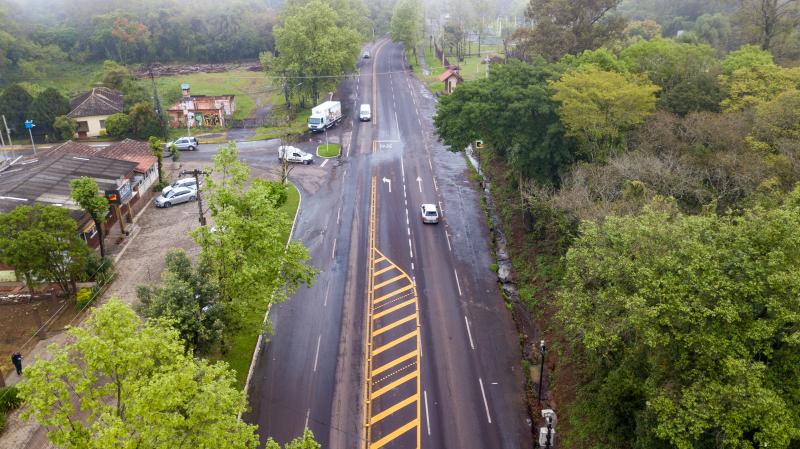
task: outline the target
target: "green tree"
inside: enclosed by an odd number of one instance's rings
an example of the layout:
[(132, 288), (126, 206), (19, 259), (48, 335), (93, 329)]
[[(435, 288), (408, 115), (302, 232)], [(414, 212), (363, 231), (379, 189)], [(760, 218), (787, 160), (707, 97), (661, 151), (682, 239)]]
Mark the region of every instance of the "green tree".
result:
[(745, 32), (749, 34), (750, 42), (758, 44), (762, 50), (768, 51), (781, 44), (783, 39), (787, 37), (800, 23), (800, 3), (796, 0), (741, 0), (739, 3), (740, 7), (737, 16)]
[(236, 388), (233, 374), (223, 362), (213, 364), (186, 353), (177, 331), (154, 320), (144, 324), (131, 308), (115, 298), (94, 310), (84, 327), (69, 329), (70, 342), (62, 346), (52, 346), (53, 356), (51, 360), (41, 359), (26, 370), (24, 380), (19, 384), (20, 395), (25, 401), (24, 415), (47, 427), (49, 438), (56, 446), (74, 448), (198, 448), (202, 447), (255, 448), (258, 443), (255, 426), (244, 423), (236, 416), (247, 408), (246, 394)]
[(360, 47), (361, 37), (357, 31), (346, 26), (337, 25), (341, 20), (339, 14), (326, 3), (321, 0), (313, 0), (304, 5), (292, 8), (286, 12), (283, 24), (274, 28), (275, 44), (278, 55), (272, 62), (272, 74), (284, 78), (291, 86), (286, 87), (297, 91), (301, 96), (300, 100), (301, 106), (307, 98), (317, 103), (321, 94), (334, 89), (339, 80), (349, 71), (355, 68)]
[(109, 205), (108, 201), (100, 191), (99, 187), (95, 180), (89, 177), (84, 176), (70, 181), (71, 195), (72, 200), (80, 206), (92, 219), (98, 232), (98, 237), (100, 244), (100, 250), (101, 258), (105, 256), (104, 234), (102, 225), (106, 221), (109, 209)]
[(149, 136), (162, 135), (162, 130), (159, 118), (154, 109), (153, 105), (148, 101), (144, 101), (131, 106), (128, 115), (130, 122), (131, 133), (136, 137), (140, 139), (147, 139)]
[(164, 146), (162, 142), (156, 137), (150, 135), (148, 142), (151, 152), (157, 159), (158, 181), (157, 189), (163, 188), (164, 183), (163, 176), (163, 168)]
[(211, 217), (216, 227), (202, 226), (192, 232), (192, 236), (201, 248), (200, 261), (208, 267), (208, 277), (212, 279), (218, 289), (220, 303), (225, 309), (227, 329), (235, 328), (252, 306), (284, 300), (300, 286), (311, 282), (315, 273), (314, 269), (307, 264), (309, 257), (307, 250), (300, 242), (290, 242), (287, 246), (284, 231), (290, 227), (291, 220), (279, 208), (287, 199), (286, 185), (255, 178), (248, 187), (244, 186), (249, 177), (249, 167), (238, 160), (238, 152), (234, 142), (220, 148), (214, 158), (214, 167), (210, 175), (206, 177), (205, 190)]
[(5, 89), (0, 97), (0, 115), (5, 115), (9, 127), (15, 131), (16, 137), (20, 137), (24, 134), (27, 134), (24, 128), (24, 121), (29, 119), (28, 111), (34, 98), (19, 84), (13, 84)]
[(53, 127), (56, 134), (57, 139), (64, 140), (69, 140), (73, 138), (78, 128), (78, 124), (76, 120), (65, 115), (62, 115), (55, 118), (53, 122)]
[(525, 15), (535, 24), (531, 31), (528, 44), (534, 49), (535, 53), (543, 56), (552, 62), (569, 53), (576, 54), (588, 49), (598, 48), (609, 42), (621, 34), (625, 26), (625, 21), (619, 16), (608, 15), (620, 4), (621, 0), (530, 0)]
[(729, 112), (749, 109), (774, 98), (782, 92), (800, 88), (800, 68), (785, 68), (774, 65), (754, 65), (735, 69), (731, 75), (722, 75), (720, 79), (725, 97), (721, 103), (722, 109)]
[(586, 155), (593, 159), (604, 160), (608, 154), (621, 146), (623, 142), (624, 134), (643, 122), (655, 109), (656, 94), (660, 89), (646, 80), (613, 72), (604, 71), (594, 67), (589, 67), (583, 70), (568, 72), (557, 81), (551, 83), (555, 93), (552, 98), (560, 103), (559, 114), (568, 134), (580, 140)]
[(554, 91), (549, 82), (558, 79), (561, 74), (557, 67), (537, 58), (531, 65), (512, 60), (508, 64), (494, 66), (488, 79), (483, 79), (463, 84), (451, 94), (440, 99), (434, 121), (439, 137), (453, 151), (461, 151), (476, 140), (483, 140), (488, 148), (507, 160), (509, 166), (517, 175), (534, 178), (544, 183), (557, 181), (559, 170), (574, 161), (575, 145), (571, 139), (566, 138), (558, 114), (558, 104), (551, 99)]
[(131, 130), (131, 125), (129, 115), (122, 113), (117, 113), (109, 116), (105, 122), (105, 128), (108, 134), (111, 136), (119, 138), (123, 137), (129, 134)]
[[(283, 449), (321, 449), (321, 445), (317, 443), (311, 430), (305, 427), (302, 437), (298, 437), (285, 445), (284, 445)], [(271, 438), (269, 438), (264, 449), (281, 449), (279, 444)]]
[(755, 109), (755, 116), (753, 128), (753, 137), (758, 141), (767, 144), (770, 150), (776, 152), (780, 144), (787, 142), (800, 143), (800, 92), (796, 90), (787, 90), (770, 101), (758, 105)]
[(166, 256), (166, 267), (161, 276), (161, 285), (152, 287), (148, 286), (138, 286), (137, 295), (141, 302), (140, 311), (144, 317), (156, 319), (160, 318), (168, 320), (173, 328), (177, 330), (189, 349), (196, 353), (208, 353), (221, 339), (224, 327), (223, 322), (222, 309), (218, 304), (218, 291), (212, 283), (206, 266), (201, 263), (195, 268), (189, 258), (183, 250), (170, 250)]
[(423, 35), (422, 10), (422, 3), (418, 0), (398, 0), (394, 8), (390, 24), (391, 36), (394, 41), (403, 43), (406, 49), (411, 49), (417, 64), (417, 46), (422, 39)]
[(772, 54), (753, 45), (744, 45), (738, 49), (729, 53), (723, 60), (721, 65), (726, 75), (730, 75), (738, 69), (760, 66), (773, 66), (774, 62)]
[(57, 90), (51, 87), (46, 89), (35, 98), (30, 106), (29, 115), (36, 125), (41, 127), (48, 132), (52, 132), (54, 123), (57, 117), (68, 114), (70, 110), (69, 100)]
[(46, 205), (36, 204), (32, 206), (19, 206), (10, 212), (0, 214), (0, 262), (13, 267), (24, 280), (31, 294), (38, 280), (56, 282), (65, 294), (74, 296), (76, 292), (75, 282), (84, 273), (90, 250), (78, 234), (77, 225), (67, 209)]
[(798, 329), (800, 286), (800, 236), (795, 232), (800, 223), (800, 190), (795, 190), (780, 207), (756, 207), (741, 214), (687, 216), (677, 212), (670, 202), (656, 203), (637, 216), (607, 217), (602, 224), (586, 222), (566, 257), (565, 285), (558, 295), (559, 321), (584, 352), (592, 380), (582, 385), (578, 401), (573, 405), (578, 427), (584, 429), (598, 447), (754, 448), (761, 447), (789, 449), (800, 443), (800, 337)]

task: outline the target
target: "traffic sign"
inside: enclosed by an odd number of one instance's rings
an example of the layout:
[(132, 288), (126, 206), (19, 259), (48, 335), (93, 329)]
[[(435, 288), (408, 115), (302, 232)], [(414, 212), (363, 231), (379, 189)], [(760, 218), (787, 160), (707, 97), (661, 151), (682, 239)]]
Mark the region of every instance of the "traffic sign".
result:
[(26, 120), (24, 124), (24, 125), (26, 129), (30, 129), (34, 127), (35, 126), (32, 121), (33, 120)]

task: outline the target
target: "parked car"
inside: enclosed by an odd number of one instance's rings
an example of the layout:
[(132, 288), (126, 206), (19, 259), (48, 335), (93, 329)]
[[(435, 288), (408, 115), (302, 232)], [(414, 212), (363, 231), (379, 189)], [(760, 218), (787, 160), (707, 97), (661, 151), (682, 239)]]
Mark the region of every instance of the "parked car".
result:
[(313, 163), (313, 156), (295, 147), (286, 145), (288, 146), (280, 146), (278, 149), (278, 160), (281, 161), (286, 160), (289, 162), (298, 163), (302, 163), (307, 165)]
[(186, 178), (182, 178), (177, 180), (170, 185), (163, 188), (162, 191), (162, 195), (166, 194), (169, 191), (175, 188), (182, 187), (186, 187), (197, 191), (197, 185), (195, 177), (188, 177)]
[(188, 150), (189, 151), (194, 151), (198, 149), (199, 143), (195, 137), (182, 137), (172, 142), (167, 144), (168, 150), (173, 144), (175, 147), (175, 149), (182, 151)]
[(175, 204), (178, 204), (191, 201), (195, 201), (197, 197), (197, 191), (186, 187), (178, 187), (169, 190), (166, 194), (159, 195), (154, 201), (156, 207), (163, 208), (168, 208)]
[(370, 121), (371, 119), (371, 108), (370, 104), (362, 104), (360, 107), (360, 111), (359, 115), (360, 121)]
[(421, 217), (423, 223), (437, 224), (439, 221), (439, 214), (437, 208), (435, 204), (421, 204)]

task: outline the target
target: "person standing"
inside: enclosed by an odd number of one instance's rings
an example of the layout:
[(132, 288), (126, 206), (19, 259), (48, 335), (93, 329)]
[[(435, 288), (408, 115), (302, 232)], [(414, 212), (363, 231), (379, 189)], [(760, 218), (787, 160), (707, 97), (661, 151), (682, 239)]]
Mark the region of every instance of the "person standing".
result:
[(16, 369), (17, 374), (20, 376), (22, 375), (22, 361), (23, 357), (22, 356), (19, 352), (15, 352), (11, 357), (11, 360), (13, 364)]

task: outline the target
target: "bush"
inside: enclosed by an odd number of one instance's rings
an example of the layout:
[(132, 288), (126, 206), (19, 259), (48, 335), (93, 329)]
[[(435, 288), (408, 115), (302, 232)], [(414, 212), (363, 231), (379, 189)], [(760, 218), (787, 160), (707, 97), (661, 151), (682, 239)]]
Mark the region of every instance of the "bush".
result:
[(163, 182), (158, 182), (154, 184), (153, 189), (153, 191), (158, 192), (160, 192), (165, 187), (169, 186), (171, 184), (170, 183), (166, 181), (161, 181)]
[(102, 285), (106, 283), (114, 273), (113, 259), (109, 257), (102, 258), (96, 253), (91, 253), (87, 261), (85, 273), (83, 280), (86, 281), (94, 281)]
[(94, 296), (92, 289), (86, 288), (82, 288), (77, 292), (76, 299), (76, 304), (79, 309), (83, 309), (87, 306)]
[(123, 113), (117, 113), (109, 116), (106, 120), (105, 124), (107, 133), (112, 136), (117, 137), (123, 137), (129, 134), (131, 129), (131, 122), (129, 116)]
[(0, 388), (0, 415), (3, 415), (17, 408), (22, 404), (22, 400), (18, 394), (18, 390), (16, 386), (9, 386)]

